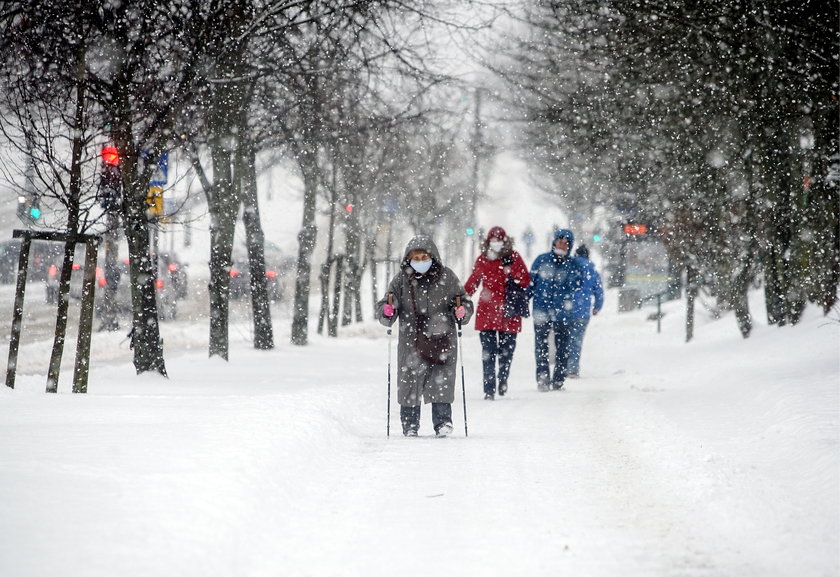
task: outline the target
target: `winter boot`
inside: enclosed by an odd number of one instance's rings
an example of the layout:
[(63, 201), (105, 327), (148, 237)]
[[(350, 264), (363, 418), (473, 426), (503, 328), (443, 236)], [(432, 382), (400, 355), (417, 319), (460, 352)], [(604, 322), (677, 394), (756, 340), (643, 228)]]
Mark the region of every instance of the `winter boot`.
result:
[(400, 418), (404, 436), (409, 437), (417, 437), (420, 425), (421, 405), (415, 406), (401, 406), (400, 411)]
[(436, 435), (439, 437), (444, 437), (449, 435), (453, 431), (452, 422), (452, 412), (450, 403), (432, 403), (432, 418)]
[(501, 382), (498, 388), (498, 392), (499, 396), (504, 396), (507, 392), (508, 387), (506, 382)]

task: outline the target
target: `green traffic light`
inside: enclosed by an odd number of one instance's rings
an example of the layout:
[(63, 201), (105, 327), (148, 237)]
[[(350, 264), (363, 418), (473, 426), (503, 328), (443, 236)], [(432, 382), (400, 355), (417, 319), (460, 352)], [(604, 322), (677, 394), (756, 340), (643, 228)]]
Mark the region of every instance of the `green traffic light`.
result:
[(39, 207), (34, 206), (29, 208), (29, 213), (32, 219), (36, 220), (40, 218), (41, 216), (41, 211)]
[(471, 236), (474, 234), (474, 230), (472, 227), (468, 227), (466, 230), (466, 234), (467, 236)]
[(593, 241), (596, 242), (596, 243), (601, 241), (601, 236), (598, 234), (594, 234), (593, 237)]

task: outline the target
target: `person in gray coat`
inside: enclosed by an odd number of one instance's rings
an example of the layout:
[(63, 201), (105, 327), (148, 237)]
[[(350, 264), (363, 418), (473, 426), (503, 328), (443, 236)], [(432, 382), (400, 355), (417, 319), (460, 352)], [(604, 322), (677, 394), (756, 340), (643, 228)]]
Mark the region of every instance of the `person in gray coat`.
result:
[(473, 313), (473, 305), (456, 274), (442, 264), (438, 249), (430, 237), (420, 235), (410, 240), (405, 250), (400, 272), (391, 280), (387, 293), (376, 305), (376, 317), (382, 325), (390, 327), (399, 318), (399, 333), (397, 353), (398, 399), (404, 436), (418, 436), (422, 402), (432, 405), (432, 419), (436, 436), (448, 436), (452, 431), (452, 405), (455, 395), (457, 352), (456, 323), (467, 324)]

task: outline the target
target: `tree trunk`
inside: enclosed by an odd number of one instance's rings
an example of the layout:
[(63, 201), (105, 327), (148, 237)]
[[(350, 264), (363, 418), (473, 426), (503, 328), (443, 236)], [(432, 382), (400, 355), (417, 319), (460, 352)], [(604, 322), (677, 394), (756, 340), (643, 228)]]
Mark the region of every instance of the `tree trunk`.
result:
[(737, 323), (742, 336), (745, 338), (749, 337), (752, 327), (752, 318), (749, 310), (748, 293), (750, 282), (749, 265), (746, 263), (742, 263), (743, 268), (736, 276), (732, 293), (732, 303), (735, 313)]
[(784, 137), (779, 134), (780, 128), (776, 129), (769, 142), (764, 143), (765, 149), (765, 161), (767, 168), (769, 193), (773, 201), (766, 223), (769, 244), (765, 263), (765, 298), (769, 324), (785, 325), (789, 320), (789, 303), (788, 298), (789, 266), (792, 220), (787, 171), (788, 158), (784, 150)]
[(319, 277), (321, 296), (320, 309), (317, 328), (317, 334), (323, 334), (324, 327), (328, 324), (330, 315), (329, 308), (329, 293), (332, 259), (322, 263)]
[(75, 243), (67, 242), (64, 247), (61, 272), (59, 280), (58, 304), (53, 346), (51, 353), (46, 392), (57, 392), (58, 386), (58, 372), (61, 364), (66, 336), (66, 332), (69, 303), (69, 291), (75, 248)]
[[(82, 137), (84, 125), (85, 93), (84, 53), (84, 47), (80, 47), (76, 81), (76, 104), (74, 118), (74, 137), (72, 143), (68, 208), (67, 232), (72, 235), (77, 234), (79, 226), (81, 185), (81, 159), (83, 146)], [(76, 243), (65, 243), (60, 279), (55, 332), (47, 385), (47, 392), (57, 392), (58, 382), (58, 371), (60, 367), (65, 342), (69, 299), (69, 286)]]
[(244, 117), (249, 109), (250, 87), (242, 78), (247, 78), (245, 60), (248, 44), (248, 34), (243, 34), (251, 9), (249, 0), (231, 2), (226, 12), (225, 26), (233, 41), (218, 58), (216, 73), (219, 81), (212, 84), (209, 111), (207, 116), (214, 181), (212, 199), (208, 204), (211, 215), (210, 280), (209, 287), (210, 315), (209, 356), (219, 356), (228, 361), (229, 356), (229, 318), (230, 280), (234, 235), (239, 207), (242, 200), (241, 191), (244, 176), (241, 172), (241, 141), (248, 136), (240, 132), (247, 123)]
[(299, 151), (298, 160), (302, 172), (304, 184), (304, 200), (302, 226), (298, 234), (299, 249), (297, 263), (297, 274), (295, 284), (294, 306), (291, 336), (291, 343), (300, 346), (306, 345), (308, 341), (308, 322), (311, 267), (311, 262), (317, 236), (317, 228), (315, 222), (318, 181), (317, 170), (317, 151), (314, 145), (310, 144), (310, 148)]
[(230, 290), (229, 286), (234, 234), (238, 205), (238, 198), (233, 184), (232, 163), (233, 152), (224, 146), (224, 138), (215, 138), (211, 144), (214, 179), (214, 192), (210, 209), (211, 216), (210, 279), (208, 290), (210, 307), (209, 340), (209, 356), (220, 356), (227, 361), (229, 356), (229, 306)]
[(379, 292), (378, 285), (376, 254), (376, 244), (377, 238), (375, 234), (370, 234), (365, 244), (366, 250), (366, 260), (371, 272), (371, 291), (372, 303), (376, 303), (379, 299), (378, 292)]
[(242, 165), (239, 171), (244, 208), (243, 217), (249, 259), (250, 285), (253, 314), (254, 348), (261, 350), (273, 349), (273, 330), (265, 274), (264, 234), (261, 225), (258, 201), (255, 163), (256, 159), (252, 143), (243, 137), (237, 161)]
[(345, 260), (343, 255), (336, 255), (334, 259), (335, 265), (335, 277), (333, 287), (333, 300), (331, 312), (329, 316), (328, 329), (328, 335), (334, 337), (338, 337), (338, 321), (343, 280), (343, 275), (345, 267)]
[(350, 218), (355, 220), (347, 223), (345, 238), (344, 294), (344, 300), (342, 314), (342, 326), (352, 324), (354, 307), (358, 312), (360, 293), (361, 267), (359, 263), (360, 237), (356, 224), (358, 217), (351, 214)]
[(130, 276), (133, 315), (132, 320), (132, 342), (135, 369), (138, 374), (149, 371), (156, 371), (166, 376), (160, 334), (155, 289), (157, 275), (150, 252), (149, 230), (146, 215), (145, 187), (133, 186), (125, 200), (126, 236), (131, 259)]
[(148, 188), (139, 168), (138, 150), (133, 146), (132, 133), (127, 103), (123, 102), (117, 108), (122, 111), (113, 124), (112, 137), (115, 145), (122, 154), (121, 172), (123, 176), (123, 211), (126, 237), (130, 258), (130, 276), (132, 303), (132, 320), (131, 341), (134, 354), (134, 364), (137, 374), (154, 371), (166, 376), (162, 344), (160, 336), (155, 284), (157, 273), (150, 251), (149, 225), (146, 198)]
[(693, 266), (687, 264), (686, 271), (686, 333), (686, 342), (690, 342), (693, 336), (695, 313), (695, 299), (698, 291), (697, 272)]
[(739, 254), (740, 262), (734, 276), (731, 297), (737, 324), (742, 335), (745, 339), (750, 335), (752, 328), (752, 319), (749, 309), (748, 292), (755, 275), (755, 271), (753, 262), (758, 251), (757, 230), (761, 211), (758, 207), (756, 187), (754, 185), (753, 154), (743, 155), (747, 190), (747, 201), (738, 204), (737, 209), (741, 224), (744, 228), (742, 235), (738, 235), (746, 238), (745, 245)]
[(319, 316), (317, 328), (318, 334), (323, 334), (324, 326), (332, 326), (329, 300), (330, 292), (330, 280), (334, 263), (333, 253), (335, 229), (336, 225), (337, 197), (337, 163), (334, 157), (332, 162), (329, 219), (325, 260), (321, 267), (319, 278), (321, 293), (321, 299)]
[(150, 252), (150, 246), (148, 224), (146, 217), (146, 188), (134, 185), (125, 199), (126, 238), (131, 257), (130, 278), (133, 310), (131, 340), (134, 356), (135, 369), (138, 374), (149, 371), (156, 371), (166, 376), (160, 335), (155, 290), (156, 273)]

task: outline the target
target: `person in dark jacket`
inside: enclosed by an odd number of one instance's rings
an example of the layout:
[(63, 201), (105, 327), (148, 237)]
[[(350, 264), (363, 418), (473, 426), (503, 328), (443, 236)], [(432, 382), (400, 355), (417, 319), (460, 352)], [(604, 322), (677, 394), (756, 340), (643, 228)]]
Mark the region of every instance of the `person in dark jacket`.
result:
[[(581, 288), (582, 274), (580, 263), (571, 253), (574, 243), (574, 235), (569, 229), (559, 229), (554, 233), (551, 251), (541, 254), (535, 259), (530, 272), (531, 280), (533, 317), (535, 336), (536, 378), (539, 391), (558, 390), (563, 388), (568, 371), (567, 367), (576, 293)], [(554, 371), (552, 376), (550, 369), (548, 338), (554, 333), (555, 354)]]
[(593, 263), (589, 259), (589, 249), (583, 244), (576, 249), (575, 253), (582, 270), (581, 289), (576, 292), (574, 311), (574, 317), (571, 327), (571, 335), (568, 365), (568, 377), (575, 378), (579, 377), (582, 346), (584, 337), (591, 315), (596, 316), (603, 306), (604, 300), (604, 294), (601, 279)]
[(429, 236), (418, 236), (411, 239), (405, 250), (400, 272), (391, 280), (387, 293), (376, 305), (376, 316), (380, 323), (389, 327), (399, 318), (398, 352), (397, 356), (398, 398), (402, 428), (404, 436), (417, 437), (420, 425), (421, 403), (431, 404), (434, 429), (437, 436), (447, 436), (453, 431), (451, 405), (454, 401), (455, 391), (457, 352), (456, 323), (466, 324), (472, 316), (473, 306), (460, 281), (453, 271), (443, 265), (436, 245)]
[[(465, 285), (466, 292), (472, 296), (481, 283), (482, 289), (478, 300), (475, 329), (479, 331), (482, 348), (483, 380), (485, 399), (493, 400), (498, 389), (499, 396), (504, 396), (508, 388), (508, 379), (518, 333), (522, 331), (522, 316), (510, 316), (510, 312), (505, 310), (505, 299), (506, 285), (509, 278), (522, 287), (528, 287), (531, 280), (526, 264), (518, 252), (513, 249), (513, 241), (502, 227), (496, 226), (491, 228), (481, 246), (482, 250)], [(496, 367), (498, 357), (498, 374)]]

